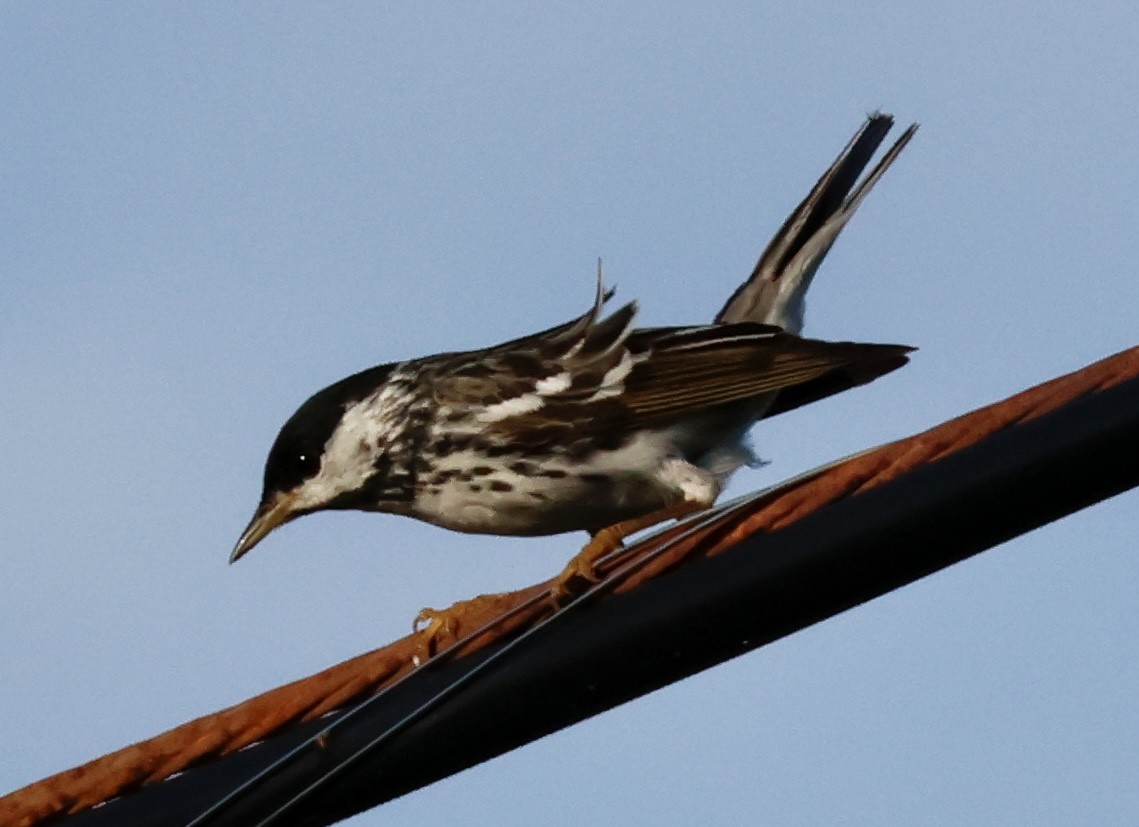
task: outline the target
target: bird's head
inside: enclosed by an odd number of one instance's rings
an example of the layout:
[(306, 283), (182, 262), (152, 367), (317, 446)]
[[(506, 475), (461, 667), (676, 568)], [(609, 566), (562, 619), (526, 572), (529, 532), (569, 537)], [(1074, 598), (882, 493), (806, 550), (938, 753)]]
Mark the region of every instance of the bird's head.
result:
[(261, 499), (253, 516), (230, 555), (231, 564), (248, 552), (277, 527), (305, 514), (330, 509), (368, 508), (370, 491), (377, 477), (387, 465), (385, 456), (392, 424), (390, 399), (384, 399), (388, 380), (395, 366), (384, 365), (354, 375), (318, 392), (304, 402), (282, 427), (266, 459)]

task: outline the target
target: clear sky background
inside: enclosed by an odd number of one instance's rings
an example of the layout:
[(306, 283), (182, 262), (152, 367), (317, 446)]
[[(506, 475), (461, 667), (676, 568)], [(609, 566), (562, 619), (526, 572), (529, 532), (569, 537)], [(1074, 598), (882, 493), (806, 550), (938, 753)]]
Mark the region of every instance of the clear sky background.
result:
[[(5, 4), (0, 10), (0, 670), (0, 791), (7, 791), (402, 636), (420, 607), (528, 584), (556, 572), (583, 538), (502, 539), (464, 536), (402, 518), (359, 514), (312, 515), (279, 531), (233, 568), (225, 559), (256, 504), (265, 454), (281, 423), (309, 393), (355, 370), (399, 358), (490, 344), (565, 320), (590, 302), (597, 256), (623, 299), (639, 297), (646, 325), (706, 322), (750, 269), (760, 249), (871, 109), (882, 108), (923, 128), (834, 248), (811, 293), (807, 334), (920, 345), (911, 365), (874, 385), (760, 426), (754, 436), (768, 467), (738, 474), (733, 493), (759, 487), (857, 449), (913, 433), (1139, 342), (1139, 49), (1139, 12), (1134, 3), (976, 3), (610, 4), (478, 4)], [(1135, 824), (1139, 818), (1138, 496), (1130, 492), (820, 625), (356, 818), (351, 824), (488, 823), (507, 824)]]

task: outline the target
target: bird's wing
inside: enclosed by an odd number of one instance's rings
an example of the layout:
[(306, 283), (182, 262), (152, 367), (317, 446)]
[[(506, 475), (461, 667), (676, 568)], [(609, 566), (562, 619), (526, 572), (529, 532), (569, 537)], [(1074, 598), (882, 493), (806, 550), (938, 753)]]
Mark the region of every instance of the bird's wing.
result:
[(867, 382), (906, 363), (910, 349), (906, 346), (826, 342), (799, 338), (776, 327), (754, 323), (631, 330), (636, 308), (633, 303), (598, 321), (599, 304), (588, 313), (558, 328), (481, 351), (456, 356), (433, 380), (434, 394), (452, 429), (468, 429), (515, 444), (538, 444), (566, 439), (571, 434), (620, 437), (628, 427), (667, 423), (711, 408), (837, 377), (844, 388)]
[(607, 296), (599, 284), (596, 302), (588, 312), (562, 325), (483, 350), (454, 355), (440, 363), (430, 382), (436, 401), (458, 422), (465, 418), (474, 424), (487, 425), (535, 412), (555, 399), (560, 403), (605, 397), (607, 388), (616, 384), (628, 374), (636, 357), (626, 345), (638, 308), (632, 301), (604, 319), (600, 318), (601, 307)]
[(635, 364), (621, 395), (621, 402), (641, 421), (666, 420), (714, 407), (832, 378), (841, 379), (845, 388), (868, 382), (905, 364), (912, 349), (902, 345), (831, 342), (801, 338), (766, 325), (744, 323), (696, 328), (646, 331), (651, 342), (640, 342), (636, 333), (629, 342), (633, 349), (649, 345), (651, 355)]

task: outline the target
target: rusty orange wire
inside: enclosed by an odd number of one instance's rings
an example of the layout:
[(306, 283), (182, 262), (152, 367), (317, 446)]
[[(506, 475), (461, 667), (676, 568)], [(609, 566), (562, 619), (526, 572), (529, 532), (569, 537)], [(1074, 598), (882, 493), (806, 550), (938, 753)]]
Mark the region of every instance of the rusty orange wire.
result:
[[(0, 798), (0, 824), (33, 827), (92, 807), (195, 766), (234, 752), (298, 724), (364, 699), (410, 673), (425, 655), (423, 638), (414, 634), (317, 673), (42, 780)], [(884, 445), (749, 506), (728, 509), (703, 520), (696, 531), (669, 530), (630, 547), (623, 560), (644, 558), (645, 564), (634, 569), (614, 589), (623, 592), (695, 556), (716, 554), (759, 532), (777, 531), (836, 501), (880, 485), (914, 469), (965, 449), (990, 435), (1056, 409), (1085, 396), (1139, 376), (1139, 346), (902, 440)], [(452, 654), (463, 656), (518, 632), (557, 610), (549, 601), (534, 600), (548, 591), (550, 580), (512, 593), (486, 596), (457, 604), (449, 638), (460, 646)], [(467, 630), (485, 630), (470, 639), (462, 639)]]

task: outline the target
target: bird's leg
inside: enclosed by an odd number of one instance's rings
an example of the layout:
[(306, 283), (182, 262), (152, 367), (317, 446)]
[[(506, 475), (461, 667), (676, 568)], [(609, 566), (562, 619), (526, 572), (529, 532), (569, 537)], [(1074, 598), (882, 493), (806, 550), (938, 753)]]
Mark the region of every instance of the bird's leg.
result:
[[(626, 537), (670, 519), (678, 519), (709, 507), (710, 503), (683, 500), (657, 511), (612, 525), (596, 532), (585, 546), (556, 578), (550, 590), (550, 595), (556, 603), (579, 591), (582, 584), (596, 583), (600, 579), (594, 570), (597, 562), (609, 554), (621, 548)], [(459, 601), (445, 609), (424, 608), (417, 614), (412, 627), (421, 637), (422, 660), (429, 659), (443, 649), (442, 644), (448, 640), (456, 640), (472, 628), (474, 619), (485, 621), (487, 616), (502, 611), (498, 604), (512, 596), (508, 593), (493, 593)]]
[[(596, 583), (601, 579), (595, 571), (596, 564), (606, 556), (621, 548), (626, 537), (671, 519), (679, 519), (710, 507), (716, 498), (712, 495), (707, 501), (684, 499), (651, 513), (617, 523), (596, 532), (585, 546), (553, 581), (548, 594), (555, 608), (568, 597), (580, 592), (582, 585)], [(457, 640), (465, 633), (506, 610), (516, 595), (509, 593), (492, 593), (460, 601), (445, 609), (423, 608), (416, 617), (413, 628), (422, 638), (420, 659), (427, 660), (442, 650), (441, 644), (448, 639)]]
[(596, 532), (582, 550), (576, 555), (556, 578), (551, 588), (551, 596), (556, 600), (561, 600), (579, 591), (581, 583), (597, 583), (600, 579), (595, 570), (596, 564), (604, 557), (621, 548), (626, 537), (670, 519), (680, 519), (708, 507), (707, 503), (684, 500), (648, 514), (614, 524)]

